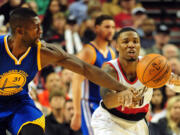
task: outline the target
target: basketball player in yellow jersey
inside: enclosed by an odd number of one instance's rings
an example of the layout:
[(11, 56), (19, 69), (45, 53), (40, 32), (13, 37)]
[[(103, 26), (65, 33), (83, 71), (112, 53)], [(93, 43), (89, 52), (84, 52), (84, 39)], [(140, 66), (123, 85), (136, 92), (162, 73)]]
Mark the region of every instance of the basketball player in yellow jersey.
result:
[[(93, 132), (91, 126), (90, 127), (91, 116), (94, 111), (99, 105), (100, 99), (101, 101), (100, 91), (100, 87), (97, 85), (88, 80), (82, 76), (75, 74), (72, 82), (73, 100), (74, 108), (75, 112), (71, 122), (71, 128), (75, 130), (77, 130), (81, 127), (83, 134), (89, 135), (93, 135)], [(100, 15), (102, 16), (97, 17), (95, 21), (95, 26), (96, 36), (95, 40), (86, 45), (78, 55), (79, 58), (84, 61), (90, 64), (92, 64), (98, 67), (102, 67), (103, 63), (113, 59), (115, 58), (115, 54), (111, 48), (108, 45), (112, 39), (115, 32), (115, 24), (113, 18), (110, 16), (104, 15)], [(81, 85), (82, 83), (83, 81), (83, 86)], [(83, 94), (81, 95), (81, 90)], [(82, 101), (81, 99), (82, 96)]]
[[(91, 122), (95, 135), (149, 135), (148, 127), (145, 121), (145, 116), (148, 111), (149, 105), (153, 92), (152, 88), (148, 88), (143, 85), (138, 79), (136, 73), (136, 68), (138, 61), (142, 58), (139, 56), (140, 46), (140, 38), (137, 32), (133, 28), (127, 27), (120, 30), (117, 35), (117, 49), (119, 52), (119, 58), (110, 61), (103, 65), (103, 70), (111, 75), (115, 78), (121, 83), (126, 86), (136, 88), (134, 94), (138, 94), (132, 101), (132, 106), (128, 106), (128, 105), (124, 107), (119, 104), (121, 99), (119, 96), (120, 93), (115, 92), (111, 92), (109, 89), (101, 88), (101, 93), (103, 100), (100, 105), (95, 111), (92, 117), (92, 122)], [(130, 101), (132, 99), (126, 98), (125, 100)]]

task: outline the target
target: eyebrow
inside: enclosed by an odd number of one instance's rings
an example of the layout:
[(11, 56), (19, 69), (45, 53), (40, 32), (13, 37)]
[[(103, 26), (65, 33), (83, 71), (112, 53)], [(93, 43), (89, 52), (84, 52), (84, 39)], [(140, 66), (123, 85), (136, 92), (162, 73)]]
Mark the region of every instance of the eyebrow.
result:
[[(121, 40), (128, 40), (130, 38), (126, 37), (128, 38), (124, 38)], [(138, 39), (138, 37), (134, 37), (133, 39)]]

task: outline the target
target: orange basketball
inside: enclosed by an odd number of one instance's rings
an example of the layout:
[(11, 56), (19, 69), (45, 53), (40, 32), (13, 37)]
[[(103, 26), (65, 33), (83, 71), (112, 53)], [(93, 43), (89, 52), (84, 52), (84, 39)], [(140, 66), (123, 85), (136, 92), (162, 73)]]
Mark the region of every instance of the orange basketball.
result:
[(161, 87), (165, 85), (169, 79), (171, 74), (171, 68), (169, 64), (168, 63), (167, 59), (165, 57), (158, 54), (151, 54), (144, 56), (139, 62), (136, 70), (138, 78), (141, 82), (142, 83), (146, 86), (150, 88), (157, 88)]

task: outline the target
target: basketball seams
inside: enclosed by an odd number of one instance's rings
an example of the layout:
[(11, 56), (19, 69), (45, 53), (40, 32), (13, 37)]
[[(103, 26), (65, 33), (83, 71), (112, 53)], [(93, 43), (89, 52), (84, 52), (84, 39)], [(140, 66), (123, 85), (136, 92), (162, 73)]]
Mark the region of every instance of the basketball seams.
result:
[[(155, 79), (159, 74), (160, 73), (162, 72), (167, 65), (167, 60), (166, 62), (161, 70), (150, 80), (146, 82), (143, 83), (145, 84)], [(160, 57), (159, 55), (158, 57)], [(157, 57), (156, 56), (156, 58), (157, 58)], [(148, 64), (148, 66), (149, 66), (149, 65)]]
[(158, 54), (150, 54), (146, 56), (138, 63), (136, 70), (137, 70), (137, 76), (138, 76), (140, 81), (146, 86), (150, 88), (157, 88), (161, 87), (166, 84), (170, 76), (171, 72), (171, 67), (168, 62), (166, 58), (165, 57)]
[(148, 67), (149, 69), (149, 67), (156, 58), (160, 57), (162, 56), (158, 56), (156, 57), (149, 62), (148, 66), (145, 67), (147, 68), (145, 68), (143, 73), (142, 76), (142, 80), (144, 84), (152, 80), (152, 79), (146, 82), (144, 82), (144, 75), (147, 69)]
[[(168, 64), (168, 62), (166, 62), (166, 66), (165, 64), (166, 70), (165, 68), (163, 69), (161, 70), (163, 71), (165, 69), (165, 71), (169, 68), (170, 68)], [(166, 81), (165, 79), (163, 82), (162, 80), (160, 84), (159, 82), (159, 85), (163, 85), (165, 81), (166, 83)], [(163, 73), (165, 73), (164, 71)], [(162, 74), (162, 76), (163, 76), (163, 75)], [(155, 89), (155, 86), (154, 87)]]

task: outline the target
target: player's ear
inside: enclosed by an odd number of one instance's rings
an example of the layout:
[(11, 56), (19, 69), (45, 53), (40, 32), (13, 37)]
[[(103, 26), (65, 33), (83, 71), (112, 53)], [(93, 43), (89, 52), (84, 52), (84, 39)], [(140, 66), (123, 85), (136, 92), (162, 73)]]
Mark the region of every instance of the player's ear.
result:
[(116, 39), (115, 48), (119, 53), (119, 44)]
[(95, 25), (95, 32), (97, 33), (99, 30), (100, 25), (99, 27), (99, 25)]

